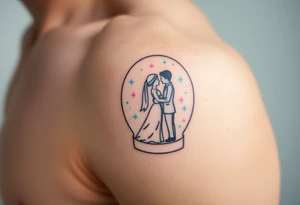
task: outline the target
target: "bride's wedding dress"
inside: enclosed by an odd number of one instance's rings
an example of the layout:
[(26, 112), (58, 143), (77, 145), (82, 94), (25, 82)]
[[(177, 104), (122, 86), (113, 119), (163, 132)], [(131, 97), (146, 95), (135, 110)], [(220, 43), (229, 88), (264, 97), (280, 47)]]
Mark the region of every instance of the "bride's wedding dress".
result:
[(149, 110), (148, 114), (146, 118), (139, 131), (135, 137), (135, 139), (141, 142), (152, 144), (158, 144), (162, 142), (163, 142), (162, 123), (162, 109), (160, 104), (156, 99), (157, 96), (161, 96), (161, 92), (160, 91), (156, 89), (152, 89), (151, 91), (151, 95), (153, 99), (153, 103)]

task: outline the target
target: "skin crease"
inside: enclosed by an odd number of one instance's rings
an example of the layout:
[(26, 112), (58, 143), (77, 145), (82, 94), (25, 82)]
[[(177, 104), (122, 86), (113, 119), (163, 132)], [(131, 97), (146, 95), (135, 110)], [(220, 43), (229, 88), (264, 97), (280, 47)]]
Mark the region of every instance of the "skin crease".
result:
[[(22, 0), (34, 17), (34, 23), (24, 35), (21, 59), (17, 68), (7, 95), (5, 119), (1, 132), (1, 168), (0, 177), (2, 197), (5, 205), (25, 204), (32, 205), (38, 204), (49, 205), (57, 204), (66, 205), (118, 204), (123, 205), (193, 205), (197, 204), (214, 205), (279, 205), (279, 164), (276, 143), (256, 82), (248, 66), (237, 52), (221, 40), (213, 30), (204, 15), (191, 1), (185, 0), (33, 0)], [(178, 152), (158, 156), (139, 152), (132, 148), (131, 134), (124, 120), (119, 102), (121, 84), (130, 66), (139, 59), (152, 54), (165, 54), (177, 60), (185, 66), (193, 80), (196, 100), (194, 114), (186, 134), (185, 148)]]

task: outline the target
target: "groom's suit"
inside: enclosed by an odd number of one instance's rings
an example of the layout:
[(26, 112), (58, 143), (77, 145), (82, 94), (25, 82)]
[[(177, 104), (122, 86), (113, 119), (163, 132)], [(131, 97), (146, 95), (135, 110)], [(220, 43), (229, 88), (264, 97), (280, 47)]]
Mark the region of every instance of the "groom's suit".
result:
[(176, 111), (176, 110), (174, 102), (174, 98), (175, 90), (173, 84), (170, 82), (168, 82), (164, 87), (163, 93), (163, 97), (166, 101), (167, 102), (163, 102), (162, 105), (163, 114), (165, 118), (168, 130), (168, 137), (174, 139), (176, 138), (176, 130), (174, 120), (174, 115)]
[(173, 84), (170, 82), (168, 82), (164, 87), (163, 94), (163, 98), (167, 100), (167, 102), (165, 102), (162, 104), (163, 108), (163, 113), (166, 114), (171, 114), (176, 112), (174, 101), (174, 92), (175, 92)]

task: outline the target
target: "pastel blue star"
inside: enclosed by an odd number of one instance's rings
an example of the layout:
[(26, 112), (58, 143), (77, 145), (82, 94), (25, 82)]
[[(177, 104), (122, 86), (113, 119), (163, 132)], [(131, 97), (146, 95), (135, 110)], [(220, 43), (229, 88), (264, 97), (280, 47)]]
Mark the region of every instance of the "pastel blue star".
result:
[(129, 84), (133, 85), (134, 83), (135, 82), (131, 79), (129, 82)]
[(181, 125), (177, 126), (180, 128), (181, 128)]
[(166, 64), (167, 63), (165, 59), (163, 62), (163, 64)]
[(129, 103), (127, 100), (126, 102), (127, 106)]
[(133, 117), (135, 121), (138, 117), (135, 113), (133, 116)]
[(180, 76), (178, 80), (181, 84), (184, 79)]
[(140, 68), (140, 71), (143, 71), (143, 68)]
[(185, 107), (184, 105), (182, 108), (183, 111), (186, 111), (187, 109), (186, 105)]

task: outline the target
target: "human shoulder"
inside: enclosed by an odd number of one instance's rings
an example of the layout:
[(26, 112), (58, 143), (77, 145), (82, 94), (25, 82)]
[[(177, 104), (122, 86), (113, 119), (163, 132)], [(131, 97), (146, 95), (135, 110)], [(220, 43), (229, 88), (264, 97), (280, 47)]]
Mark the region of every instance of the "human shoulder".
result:
[[(191, 199), (188, 204), (207, 204), (214, 203), (215, 198), (209, 194), (198, 196), (197, 193), (207, 193), (208, 190), (201, 185), (210, 183), (210, 190), (221, 196), (226, 196), (228, 200), (241, 204), (245, 201), (250, 201), (254, 204), (264, 204), (270, 201), (276, 203), (278, 192), (271, 187), (278, 187), (278, 169), (272, 129), (265, 110), (255, 78), (245, 60), (233, 49), (220, 41), (192, 40), (174, 33), (171, 38), (165, 34), (152, 32), (157, 35), (150, 36), (142, 31), (135, 37), (131, 31), (113, 40), (107, 39), (108, 46), (105, 51), (96, 49), (84, 75), (84, 94), (81, 99), (85, 106), (82, 113), (87, 117), (81, 119), (91, 119), (102, 124), (92, 127), (93, 123), (80, 123), (87, 125), (86, 131), (92, 135), (87, 151), (93, 162), (100, 162), (95, 166), (96, 173), (112, 179), (107, 184), (118, 192), (119, 196), (138, 192), (140, 185), (138, 181), (144, 180), (145, 175), (149, 181), (149, 187), (140, 192), (139, 199), (147, 199), (148, 193), (164, 193), (161, 185), (153, 181), (163, 181), (171, 192), (175, 204), (188, 203), (183, 199)], [(140, 106), (142, 86), (148, 73), (157, 73), (166, 67), (172, 70), (173, 77), (172, 81), (176, 89), (175, 102), (177, 110), (184, 113), (194, 108), (190, 123), (186, 133), (184, 149), (174, 154), (168, 154), (154, 159), (152, 154), (141, 155), (131, 142), (132, 130), (139, 130), (138, 120), (143, 121), (143, 113), (139, 113)], [(151, 204), (166, 204), (170, 199), (167, 194), (158, 194), (156, 200), (152, 199)], [(265, 188), (264, 197), (260, 197), (260, 192), (247, 186), (240, 186), (240, 182), (244, 184), (255, 183)], [(117, 186), (125, 186), (129, 184), (134, 191), (123, 193)], [(175, 119), (183, 123), (187, 119), (177, 111)], [(186, 169), (172, 172), (172, 176), (163, 174), (182, 166)], [(103, 171), (103, 162), (109, 160), (113, 166), (107, 166)], [(112, 170), (122, 166), (122, 174), (117, 174)], [(128, 165), (129, 161), (140, 166), (135, 167)], [(261, 159), (265, 162), (266, 166), (261, 166)], [(254, 195), (258, 197), (249, 197), (249, 191)], [(260, 183), (267, 178), (268, 184)], [(239, 189), (239, 195), (232, 194)], [(185, 184), (184, 189), (177, 184)], [(137, 197), (133, 194), (129, 197), (133, 199)], [(121, 184), (116, 183), (118, 177)], [(239, 182), (233, 185), (232, 181)], [(100, 132), (102, 137), (97, 137)], [(99, 39), (99, 43), (105, 40)], [(227, 188), (223, 189), (220, 184)]]

